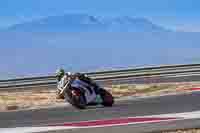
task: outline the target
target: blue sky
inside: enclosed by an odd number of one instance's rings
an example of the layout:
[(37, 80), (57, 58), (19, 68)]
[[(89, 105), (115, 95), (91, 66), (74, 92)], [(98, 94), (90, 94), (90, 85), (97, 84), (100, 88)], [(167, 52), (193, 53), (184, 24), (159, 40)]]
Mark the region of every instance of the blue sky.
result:
[(6, 26), (13, 23), (17, 23), (22, 21), (50, 15), (60, 15), (64, 13), (85, 13), (93, 15), (106, 16), (114, 16), (125, 15), (139, 17), (145, 17), (149, 19), (155, 23), (163, 25), (163, 26), (175, 29), (189, 31), (200, 31), (200, 0), (97, 0), (53, 0), (18, 0), (20, 1), (14, 0), (0, 0), (0, 27)]

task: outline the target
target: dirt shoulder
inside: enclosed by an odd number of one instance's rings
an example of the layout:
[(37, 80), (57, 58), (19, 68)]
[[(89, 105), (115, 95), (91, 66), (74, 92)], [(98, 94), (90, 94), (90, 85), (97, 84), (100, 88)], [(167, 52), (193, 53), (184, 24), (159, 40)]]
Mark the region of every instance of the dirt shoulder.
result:
[[(49, 106), (61, 103), (64, 103), (64, 100), (60, 99), (56, 99), (55, 90), (48, 90), (45, 88), (40, 87), (36, 90), (20, 91), (16, 92), (16, 91), (11, 92), (7, 92), (5, 91), (0, 93), (0, 111), (5, 111), (22, 109), (37, 108), (43, 107), (45, 106)], [(107, 89), (111, 92), (116, 99), (119, 98), (127, 96), (134, 96), (138, 97), (143, 96), (158, 96), (163, 94), (176, 93), (185, 92), (189, 91), (186, 89), (191, 88), (200, 87), (200, 82), (193, 82), (188, 83), (174, 83), (154, 84), (147, 84), (127, 85), (115, 85), (105, 88)]]
[(173, 131), (161, 132), (164, 133), (200, 133), (200, 129), (185, 129), (183, 130), (177, 130)]

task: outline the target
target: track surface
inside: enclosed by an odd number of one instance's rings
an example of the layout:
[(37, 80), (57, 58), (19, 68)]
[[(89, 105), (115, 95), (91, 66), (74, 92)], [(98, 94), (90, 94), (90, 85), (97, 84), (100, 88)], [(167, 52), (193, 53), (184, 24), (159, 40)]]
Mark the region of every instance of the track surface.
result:
[[(149, 115), (153, 115), (173, 113), (191, 112), (192, 111), (200, 110), (200, 104), (199, 100), (200, 96), (200, 92), (194, 92), (196, 93), (191, 93), (178, 95), (157, 97), (145, 99), (126, 100), (126, 101), (117, 102), (115, 106), (111, 108), (93, 107), (88, 108), (90, 109), (84, 110), (78, 110), (71, 107), (64, 107), (47, 109), (27, 111), (10, 112), (4, 113), (0, 113), (0, 128), (32, 126), (43, 126), (48, 124), (52, 124), (59, 123), (80, 121), (100, 119), (104, 119), (124, 117), (129, 117)], [(155, 124), (130, 125), (128, 126), (112, 127), (89, 129), (73, 130), (73, 132), (91, 132), (99, 133), (104, 131), (109, 132), (114, 131), (118, 133), (125, 132), (133, 132), (133, 128), (135, 132), (156, 131), (160, 129), (166, 129), (174, 127), (182, 127), (180, 128), (186, 127), (192, 124), (194, 126), (200, 126), (200, 120), (191, 120), (179, 121), (175, 123), (171, 122)], [(69, 132), (69, 130), (65, 131), (58, 131), (61, 132)]]

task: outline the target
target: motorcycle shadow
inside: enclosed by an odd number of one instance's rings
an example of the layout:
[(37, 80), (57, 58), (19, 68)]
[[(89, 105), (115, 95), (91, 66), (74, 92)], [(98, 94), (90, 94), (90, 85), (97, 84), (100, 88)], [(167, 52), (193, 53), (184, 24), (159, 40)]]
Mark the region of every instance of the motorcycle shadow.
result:
[(103, 109), (107, 108), (108, 109), (109, 108), (116, 107), (116, 105), (114, 105), (111, 107), (106, 107), (100, 104), (96, 105), (97, 104), (88, 104), (90, 105), (86, 105), (88, 106), (84, 109), (88, 110), (99, 109)]
[(97, 105), (95, 106), (87, 106), (85, 110), (90, 110), (103, 109), (104, 109), (109, 107), (105, 107), (101, 105)]

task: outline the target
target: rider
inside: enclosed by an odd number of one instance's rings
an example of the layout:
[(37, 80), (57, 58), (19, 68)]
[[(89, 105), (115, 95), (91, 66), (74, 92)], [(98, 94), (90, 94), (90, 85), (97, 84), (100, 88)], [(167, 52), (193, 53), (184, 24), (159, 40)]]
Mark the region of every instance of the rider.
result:
[[(71, 82), (75, 80), (76, 79), (78, 79), (90, 85), (91, 86), (93, 87), (88, 87), (88, 89), (91, 93), (95, 92), (94, 93), (96, 96), (96, 102), (102, 102), (102, 100), (98, 92), (99, 86), (94, 82), (92, 82), (94, 81), (87, 76), (87, 75), (80, 73), (71, 74), (70, 72), (65, 73), (64, 69), (60, 68), (62, 69), (58, 69), (56, 72), (56, 76), (58, 81), (57, 89), (58, 87), (58, 97), (56, 98), (60, 98), (64, 99), (64, 97), (62, 91), (65, 87), (67, 87), (66, 83), (69, 82)], [(59, 95), (60, 93), (60, 97)]]
[(67, 83), (68, 79), (67, 75), (65, 73), (64, 69), (60, 68), (62, 69), (58, 69), (56, 72), (57, 86), (57, 97), (55, 98), (60, 99), (64, 99), (64, 95), (65, 94), (61, 93), (64, 88), (65, 84)]

